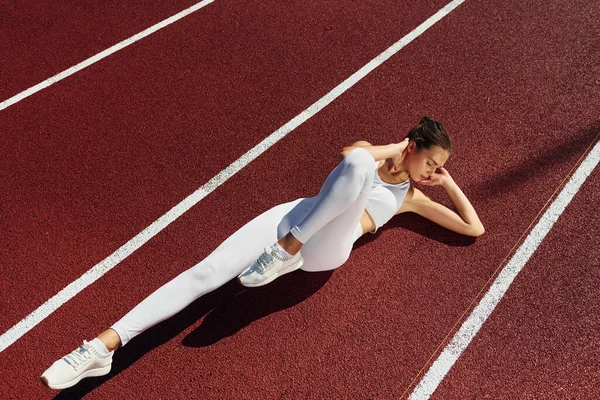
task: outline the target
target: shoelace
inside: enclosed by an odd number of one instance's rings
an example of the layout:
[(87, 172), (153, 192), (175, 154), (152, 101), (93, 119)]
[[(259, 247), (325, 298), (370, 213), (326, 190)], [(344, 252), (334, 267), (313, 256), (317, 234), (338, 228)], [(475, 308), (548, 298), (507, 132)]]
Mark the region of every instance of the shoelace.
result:
[(256, 262), (258, 266), (258, 270), (262, 273), (263, 273), (273, 265), (273, 254), (272, 249), (268, 247), (264, 249), (264, 253), (260, 255)]
[(264, 273), (268, 269), (272, 267), (273, 263), (273, 257), (281, 261), (286, 261), (289, 259), (280, 254), (277, 250), (275, 250), (271, 247), (266, 247), (263, 254), (257, 259), (258, 268), (260, 273)]
[(91, 358), (91, 354), (84, 344), (64, 357), (62, 358), (76, 370), (83, 364)]

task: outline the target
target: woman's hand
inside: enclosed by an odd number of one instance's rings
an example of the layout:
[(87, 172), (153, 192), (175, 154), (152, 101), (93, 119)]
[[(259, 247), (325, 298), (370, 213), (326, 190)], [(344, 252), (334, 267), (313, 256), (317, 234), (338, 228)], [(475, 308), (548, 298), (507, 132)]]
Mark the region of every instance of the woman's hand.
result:
[(391, 158), (393, 166), (397, 168), (402, 162), (404, 158), (404, 152), (407, 147), (409, 143), (409, 138), (405, 138), (401, 143), (396, 144), (397, 148), (397, 151), (395, 155)]
[(448, 171), (445, 168), (441, 167), (437, 168), (428, 180), (422, 180), (415, 183), (421, 184), (427, 186), (436, 186), (440, 185), (443, 186), (453, 181), (453, 180)]

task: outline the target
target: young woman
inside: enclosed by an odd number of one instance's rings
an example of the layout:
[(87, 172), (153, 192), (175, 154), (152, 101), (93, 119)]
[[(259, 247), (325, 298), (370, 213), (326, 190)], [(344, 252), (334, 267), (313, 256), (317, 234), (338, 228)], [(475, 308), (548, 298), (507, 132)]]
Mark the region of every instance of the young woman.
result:
[[(205, 259), (156, 290), (121, 319), (91, 342), (84, 341), (82, 346), (55, 362), (41, 377), (43, 383), (53, 389), (63, 389), (74, 385), (85, 377), (106, 375), (110, 370), (114, 351), (148, 328), (172, 316), (201, 296), (219, 287), (237, 276), (242, 285), (252, 287), (264, 285), (284, 274), (302, 267), (305, 271), (322, 271), (337, 268), (347, 260), (354, 242), (366, 232), (374, 232), (398, 213), (414, 212), (446, 228), (465, 235), (478, 236), (484, 234), (484, 228), (471, 204), (443, 166), (451, 153), (450, 137), (440, 123), (424, 117), (401, 143), (377, 146), (361, 141), (343, 149), (340, 155), (344, 160), (328, 175), (317, 197), (303, 198), (273, 207), (245, 225), (227, 239)], [(419, 190), (410, 186), (410, 179), (425, 186), (439, 185), (443, 187), (455, 206), (457, 213), (430, 199)]]

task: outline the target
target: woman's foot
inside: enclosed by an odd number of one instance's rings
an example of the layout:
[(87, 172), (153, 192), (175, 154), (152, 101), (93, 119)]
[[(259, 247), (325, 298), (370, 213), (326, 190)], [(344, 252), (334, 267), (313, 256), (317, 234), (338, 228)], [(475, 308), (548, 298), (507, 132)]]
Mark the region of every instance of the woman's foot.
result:
[(238, 276), (238, 280), (243, 286), (250, 287), (256, 287), (268, 284), (281, 275), (291, 272), (302, 267), (304, 261), (299, 250), (296, 254), (292, 255), (285, 252), (277, 242), (270, 247), (267, 247), (262, 255), (248, 268)]
[(43, 384), (53, 389), (64, 389), (75, 385), (82, 379), (87, 377), (107, 375), (110, 371), (112, 362), (112, 358), (114, 351), (109, 352), (99, 340), (97, 338), (92, 342), (83, 341), (83, 345), (73, 351), (69, 354), (54, 362), (51, 367), (44, 372), (40, 378)]

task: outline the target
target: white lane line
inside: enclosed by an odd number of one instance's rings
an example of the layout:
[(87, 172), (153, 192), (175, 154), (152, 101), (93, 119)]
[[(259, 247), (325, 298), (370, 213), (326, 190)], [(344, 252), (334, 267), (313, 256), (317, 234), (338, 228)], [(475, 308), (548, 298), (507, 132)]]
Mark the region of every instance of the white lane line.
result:
[(600, 140), (578, 168), (569, 181), (541, 218), (520, 247), (499, 274), (488, 291), (435, 361), (411, 394), (409, 399), (428, 399), (433, 393), (477, 333), (504, 295), (515, 278), (522, 269), (588, 177), (596, 167), (600, 159)]
[(110, 55), (151, 34), (206, 6), (215, 0), (204, 0), (150, 27), (143, 31), (138, 33), (87, 59), (72, 67), (57, 74), (34, 86), (0, 103), (0, 111), (49, 86), (85, 68)]
[(105, 259), (89, 270), (35, 310), (6, 332), (0, 336), (0, 353), (78, 293), (114, 267), (166, 227), (265, 151), (274, 144), (325, 107), (372, 71), (466, 0), (454, 0), (448, 4), (416, 28), (356, 72), (324, 96), (247, 152), (145, 229)]

